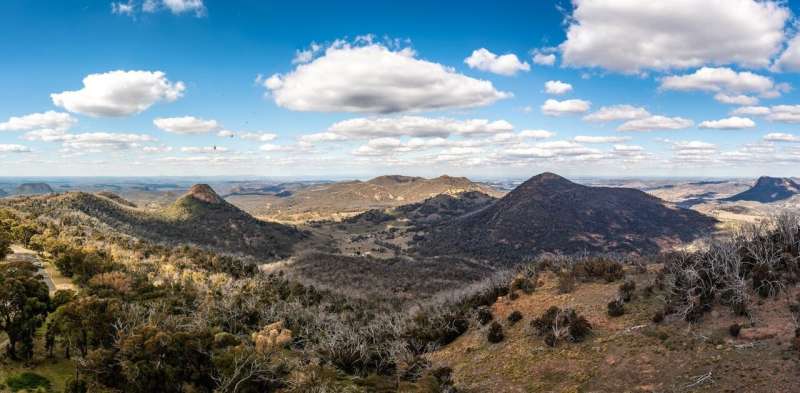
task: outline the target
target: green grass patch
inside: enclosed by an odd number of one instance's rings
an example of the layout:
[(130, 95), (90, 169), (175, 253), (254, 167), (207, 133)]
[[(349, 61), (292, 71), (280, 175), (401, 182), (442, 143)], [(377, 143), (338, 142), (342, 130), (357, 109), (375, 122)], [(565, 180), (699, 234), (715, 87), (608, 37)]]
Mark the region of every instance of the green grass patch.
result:
[(36, 373), (30, 372), (22, 372), (8, 376), (5, 380), (5, 384), (13, 393), (21, 390), (34, 391), (47, 391), (51, 388), (51, 383), (49, 379)]

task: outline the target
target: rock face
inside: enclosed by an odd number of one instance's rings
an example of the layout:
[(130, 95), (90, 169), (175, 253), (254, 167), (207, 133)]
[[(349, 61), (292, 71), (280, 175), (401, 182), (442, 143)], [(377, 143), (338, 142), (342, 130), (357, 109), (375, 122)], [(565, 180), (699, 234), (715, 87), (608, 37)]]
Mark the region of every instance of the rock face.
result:
[(675, 208), (655, 197), (635, 189), (583, 186), (551, 173), (544, 173), (530, 179), (505, 196), (489, 206), (434, 228), (417, 245), (422, 253), (430, 255), (444, 255), (461, 254), (501, 262), (513, 262), (528, 259), (542, 252), (576, 253), (581, 252), (622, 252), (655, 253), (665, 246), (695, 239), (713, 230), (716, 220), (691, 210)]
[(758, 179), (753, 187), (745, 191), (725, 199), (725, 201), (752, 201), (764, 203), (774, 202), (790, 198), (800, 193), (800, 184), (789, 178), (779, 178), (763, 176)]
[(16, 189), (16, 194), (23, 195), (34, 195), (54, 193), (54, 190), (46, 183), (24, 183), (19, 185)]
[(209, 185), (205, 184), (194, 184), (190, 189), (186, 195), (195, 199), (211, 204), (220, 204), (224, 202), (224, 201)]

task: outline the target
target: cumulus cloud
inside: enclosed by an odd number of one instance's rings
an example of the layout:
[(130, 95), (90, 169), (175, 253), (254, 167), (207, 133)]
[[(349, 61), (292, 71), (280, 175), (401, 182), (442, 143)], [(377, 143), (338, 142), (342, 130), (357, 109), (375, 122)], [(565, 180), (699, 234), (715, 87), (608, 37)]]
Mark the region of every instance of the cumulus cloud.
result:
[(30, 148), (26, 146), (17, 144), (0, 144), (0, 153), (24, 153), (31, 152)]
[(638, 119), (650, 116), (650, 113), (645, 108), (622, 104), (622, 105), (605, 106), (583, 118), (585, 121), (596, 122), (604, 122), (620, 120), (629, 120)]
[(596, 149), (588, 148), (580, 144), (573, 141), (567, 141), (564, 140), (560, 141), (542, 142), (531, 145), (521, 144), (508, 149), (503, 153), (511, 157), (526, 158), (548, 158), (567, 157), (590, 156), (601, 155), (602, 152)]
[(800, 35), (795, 35), (788, 43), (787, 47), (775, 62), (772, 68), (775, 71), (800, 71)]
[(315, 133), (311, 134), (303, 135), (298, 138), (298, 141), (303, 144), (312, 144), (324, 142), (331, 142), (347, 140), (347, 137), (333, 132), (322, 132), (320, 133)]
[(763, 137), (764, 140), (770, 142), (785, 142), (800, 143), (800, 136), (784, 133), (769, 133)]
[(12, 116), (5, 122), (0, 123), (0, 131), (21, 131), (37, 129), (67, 130), (77, 123), (77, 119), (66, 113), (51, 111), (40, 113), (33, 113), (22, 116)]
[(547, 66), (554, 66), (556, 59), (556, 55), (551, 53), (542, 53), (537, 51), (533, 53), (532, 59), (535, 64)]
[(37, 130), (26, 133), (22, 138), (30, 141), (61, 142), (64, 149), (72, 151), (89, 152), (103, 152), (111, 150), (124, 150), (132, 148), (140, 147), (142, 143), (151, 142), (156, 140), (152, 136), (144, 134), (98, 132), (78, 133), (70, 133), (60, 130), (51, 130)]
[(545, 92), (549, 94), (555, 95), (559, 95), (567, 93), (573, 90), (573, 88), (571, 84), (556, 80), (553, 80), (545, 82)]
[(612, 143), (618, 143), (627, 141), (631, 139), (630, 137), (610, 136), (577, 136), (574, 138), (574, 142), (595, 144)]
[(573, 0), (573, 14), (568, 18), (567, 39), (560, 46), (563, 65), (579, 67), (598, 67), (625, 73), (637, 73), (647, 69), (662, 70), (677, 68), (698, 67), (707, 64), (737, 64), (749, 67), (766, 67), (778, 52), (784, 39), (784, 26), (791, 16), (789, 9), (779, 2), (748, 0), (717, 0), (705, 1), (683, 0), (633, 1), (611, 1)]
[(501, 75), (510, 76), (522, 71), (529, 71), (531, 66), (526, 62), (521, 62), (515, 54), (497, 55), (484, 48), (472, 51), (472, 54), (463, 61), (471, 68), (489, 72)]
[(158, 128), (164, 131), (179, 134), (203, 134), (219, 130), (222, 126), (215, 120), (207, 120), (191, 116), (182, 116), (184, 117), (162, 118), (157, 118), (153, 120), (153, 124)]
[(759, 100), (758, 98), (746, 95), (738, 94), (740, 95), (731, 95), (723, 93), (717, 93), (714, 97), (715, 100), (721, 103), (726, 104), (746, 106), (750, 106), (758, 104)]
[(544, 130), (523, 130), (519, 132), (519, 136), (523, 138), (540, 139), (544, 139), (552, 137), (556, 134), (550, 131)]
[(777, 84), (770, 78), (747, 71), (738, 72), (726, 67), (715, 68), (711, 67), (704, 67), (690, 74), (669, 76), (661, 79), (660, 88), (664, 90), (693, 91), (740, 93), (748, 93), (757, 94), (769, 98), (777, 96), (789, 89), (787, 84)]
[(277, 105), (295, 111), (390, 113), (410, 111), (428, 111), (452, 108), (465, 108), (489, 105), (501, 99), (511, 97), (510, 93), (497, 91), (491, 82), (468, 77), (442, 65), (417, 58), (415, 51), (410, 48), (392, 49), (384, 45), (373, 43), (358, 45), (338, 41), (326, 49), (323, 55), (306, 64), (301, 64), (288, 74), (275, 74), (262, 81)]
[(800, 105), (777, 105), (770, 107), (770, 113), (766, 115), (767, 120), (789, 123), (800, 123)]
[(133, 16), (135, 9), (135, 5), (133, 1), (134, 0), (130, 0), (126, 3), (118, 2), (112, 2), (111, 5), (112, 13), (115, 14), (122, 15)]
[(584, 113), (588, 111), (591, 105), (592, 104), (588, 101), (577, 99), (572, 99), (560, 101), (553, 99), (548, 99), (541, 107), (542, 113), (549, 116), (559, 116)]
[(126, 116), (142, 112), (157, 102), (162, 101), (171, 102), (176, 100), (182, 96), (185, 89), (183, 82), (170, 82), (162, 71), (112, 71), (106, 73), (89, 75), (83, 79), (83, 88), (79, 90), (54, 93), (50, 95), (54, 105), (61, 107), (70, 112), (96, 117), (117, 117)]
[(199, 17), (205, 15), (206, 9), (203, 0), (162, 0), (161, 4), (174, 14), (193, 13)]
[(202, 146), (200, 147), (191, 146), (187, 147), (181, 147), (179, 151), (186, 153), (223, 153), (228, 151), (227, 147), (215, 146)]
[(248, 132), (240, 134), (240, 138), (242, 139), (261, 142), (268, 142), (277, 139), (278, 135), (274, 133), (264, 132)]
[(710, 129), (738, 129), (751, 128), (755, 127), (755, 122), (749, 118), (745, 118), (733, 116), (734, 117), (730, 117), (718, 120), (714, 120), (704, 121), (699, 124), (699, 128)]
[(762, 106), (747, 106), (741, 107), (736, 109), (731, 112), (732, 115), (757, 116), (765, 116), (770, 114), (770, 108)]
[(388, 154), (405, 153), (440, 147), (471, 147), (462, 142), (448, 140), (444, 138), (412, 138), (405, 142), (399, 138), (389, 137), (370, 139), (366, 144), (359, 147), (353, 152), (354, 155), (361, 156), (380, 156)]
[(691, 120), (679, 117), (669, 117), (658, 115), (655, 115), (643, 118), (631, 120), (624, 123), (617, 128), (620, 131), (640, 131), (663, 130), (673, 130), (689, 128), (694, 124)]
[(490, 121), (486, 119), (457, 120), (448, 118), (433, 118), (417, 116), (401, 116), (399, 117), (384, 117), (358, 118), (341, 121), (334, 124), (328, 128), (328, 132), (352, 139), (357, 139), (388, 136), (393, 137), (405, 136), (418, 137), (446, 137), (452, 134), (459, 135), (485, 135), (512, 131), (514, 126), (504, 120)]

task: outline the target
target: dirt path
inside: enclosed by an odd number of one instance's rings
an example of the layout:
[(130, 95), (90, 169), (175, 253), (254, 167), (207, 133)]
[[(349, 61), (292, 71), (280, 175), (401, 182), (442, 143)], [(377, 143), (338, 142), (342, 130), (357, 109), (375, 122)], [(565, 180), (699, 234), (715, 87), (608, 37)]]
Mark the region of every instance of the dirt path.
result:
[(47, 285), (51, 295), (56, 291), (66, 289), (75, 290), (75, 286), (70, 279), (61, 275), (55, 267), (49, 262), (42, 259), (35, 251), (25, 248), (20, 245), (11, 245), (13, 253), (7, 256), (6, 260), (10, 262), (15, 261), (23, 261), (30, 262), (39, 268), (38, 273), (42, 276), (44, 281)]

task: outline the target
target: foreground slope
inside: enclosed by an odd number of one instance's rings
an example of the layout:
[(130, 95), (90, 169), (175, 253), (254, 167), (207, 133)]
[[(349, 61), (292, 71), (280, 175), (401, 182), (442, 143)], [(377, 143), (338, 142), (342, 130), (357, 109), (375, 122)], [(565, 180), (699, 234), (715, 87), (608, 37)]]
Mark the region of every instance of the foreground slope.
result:
[(302, 234), (292, 227), (258, 220), (223, 200), (208, 185), (195, 185), (171, 206), (160, 212), (147, 212), (133, 208), (118, 197), (109, 197), (107, 193), (100, 195), (77, 192), (44, 197), (22, 198), (10, 201), (13, 205), (21, 210), (38, 214), (48, 219), (63, 219), (67, 217), (80, 219), (85, 229), (105, 232), (107, 236), (122, 235), (166, 245), (190, 244), (226, 253), (242, 253), (262, 259), (272, 259), (289, 255), (293, 244), (302, 238)]
[(769, 203), (778, 201), (788, 199), (800, 193), (800, 185), (790, 178), (779, 178), (764, 176), (759, 178), (753, 186), (749, 189), (740, 193), (725, 199), (725, 201), (752, 201), (764, 203)]
[(435, 228), (417, 244), (419, 249), (424, 254), (465, 254), (502, 261), (526, 259), (541, 252), (630, 252), (651, 253), (673, 244), (692, 240), (712, 230), (716, 220), (691, 210), (672, 208), (659, 199), (635, 189), (582, 186), (552, 173), (544, 173), (530, 179), (490, 206)]

